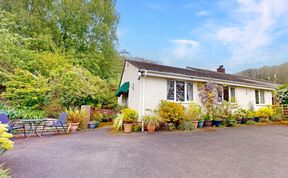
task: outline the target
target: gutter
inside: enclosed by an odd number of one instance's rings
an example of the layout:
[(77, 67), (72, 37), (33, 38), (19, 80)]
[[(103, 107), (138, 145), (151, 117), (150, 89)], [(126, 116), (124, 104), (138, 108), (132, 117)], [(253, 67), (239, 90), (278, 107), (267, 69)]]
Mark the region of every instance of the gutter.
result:
[(241, 82), (234, 82), (223, 80), (211, 78), (203, 77), (198, 77), (180, 74), (171, 73), (167, 72), (160, 72), (156, 71), (146, 70), (147, 72), (147, 76), (157, 77), (166, 78), (169, 76), (169, 78), (184, 80), (183, 79), (190, 81), (207, 82), (212, 80), (213, 81), (218, 84), (227, 84), (233, 86), (240, 86), (246, 88), (252, 88), (269, 90), (274, 91), (276, 87), (275, 85), (275, 88), (271, 86), (271, 88), (266, 86), (263, 86), (255, 84), (249, 84)]

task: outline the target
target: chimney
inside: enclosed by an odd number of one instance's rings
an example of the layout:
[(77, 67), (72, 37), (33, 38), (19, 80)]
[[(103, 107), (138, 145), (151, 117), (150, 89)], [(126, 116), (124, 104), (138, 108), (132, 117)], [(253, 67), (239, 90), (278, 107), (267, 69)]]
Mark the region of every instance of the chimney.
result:
[(220, 65), (217, 69), (217, 72), (220, 72), (225, 73), (225, 70), (224, 65)]

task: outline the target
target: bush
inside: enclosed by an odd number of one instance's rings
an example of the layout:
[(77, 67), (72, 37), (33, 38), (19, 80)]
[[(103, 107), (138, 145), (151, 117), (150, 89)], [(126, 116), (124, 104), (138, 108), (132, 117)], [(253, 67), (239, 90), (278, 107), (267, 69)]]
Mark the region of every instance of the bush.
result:
[(135, 124), (135, 126), (134, 124), (132, 128), (133, 132), (140, 132), (142, 129), (142, 125), (140, 124)]
[(130, 108), (126, 108), (122, 110), (121, 111), (123, 119), (123, 122), (130, 123), (132, 123), (135, 119), (136, 121), (137, 115), (137, 111), (134, 110)]
[(169, 123), (180, 123), (184, 118), (185, 109), (183, 105), (178, 103), (166, 101), (161, 101), (159, 108), (159, 113), (162, 118), (164, 122)]
[(5, 106), (1, 106), (0, 109), (0, 113), (4, 113), (8, 115), (9, 119), (36, 119), (43, 118), (47, 117), (47, 114), (43, 111), (37, 110), (21, 109), (17, 109), (10, 107)]
[(120, 115), (114, 119), (113, 122), (113, 129), (116, 129), (117, 131), (122, 130), (123, 122), (123, 115)]
[(68, 115), (68, 121), (72, 123), (77, 123), (81, 122), (80, 123), (85, 119), (86, 115), (87, 114), (79, 109), (75, 109), (71, 108), (68, 111), (67, 109)]
[(0, 178), (11, 178), (10, 173), (8, 169), (4, 169), (2, 164), (1, 166), (0, 164)]
[(201, 112), (201, 107), (195, 103), (193, 102), (191, 102), (188, 107), (185, 114), (185, 119), (188, 120), (195, 120), (195, 121), (199, 120)]
[(7, 150), (9, 150), (13, 149), (14, 144), (15, 143), (10, 140), (11, 137), (12, 139), (13, 135), (9, 133), (6, 132), (8, 132), (7, 125), (5, 124), (0, 124), (0, 155), (4, 154)]
[(180, 123), (178, 127), (179, 130), (188, 131), (192, 131), (194, 128), (194, 124), (190, 121), (184, 121)]
[(255, 125), (256, 123), (256, 122), (252, 120), (249, 120), (244, 124), (249, 125)]
[(267, 118), (267, 119), (271, 117), (272, 115), (273, 117), (273, 109), (270, 107), (264, 107), (259, 109), (258, 109), (256, 113), (256, 117), (257, 116), (261, 118)]

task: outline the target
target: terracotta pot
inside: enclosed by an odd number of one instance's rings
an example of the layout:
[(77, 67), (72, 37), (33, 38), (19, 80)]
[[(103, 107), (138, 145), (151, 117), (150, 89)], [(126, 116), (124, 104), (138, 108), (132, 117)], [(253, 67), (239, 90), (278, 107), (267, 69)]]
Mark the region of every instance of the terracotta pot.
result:
[(147, 124), (147, 130), (150, 134), (151, 133), (155, 132), (155, 128), (156, 128), (155, 124)]
[(211, 120), (207, 120), (205, 121), (204, 122), (204, 127), (211, 127), (212, 125), (212, 121)]
[(80, 123), (71, 123), (70, 129), (71, 133), (75, 133), (78, 128), (79, 124)]
[(198, 121), (192, 121), (193, 124), (195, 129), (197, 129), (198, 125)]
[(132, 132), (132, 123), (125, 123), (123, 124), (124, 126), (124, 131), (125, 133), (129, 133)]

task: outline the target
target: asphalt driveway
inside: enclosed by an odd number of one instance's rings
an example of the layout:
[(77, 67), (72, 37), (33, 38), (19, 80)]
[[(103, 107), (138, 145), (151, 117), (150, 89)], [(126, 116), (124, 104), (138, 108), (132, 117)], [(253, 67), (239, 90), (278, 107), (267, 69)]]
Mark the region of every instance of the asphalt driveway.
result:
[(12, 176), (16, 178), (62, 178), (66, 177), (73, 178), (79, 177), (83, 178), (96, 177), (158, 177), (223, 177), (270, 177), (287, 177), (288, 173), (288, 127), (284, 126), (265, 126), (261, 127), (249, 127), (217, 129), (216, 131), (174, 132), (158, 132), (154, 134), (142, 133), (120, 134), (111, 134), (107, 128), (86, 132), (69, 135), (52, 136), (39, 138), (31, 138), (27, 140), (20, 139), (16, 140), (15, 149), (7, 153), (4, 157), (0, 158), (1, 162), (5, 161), (7, 165), (11, 168)]

